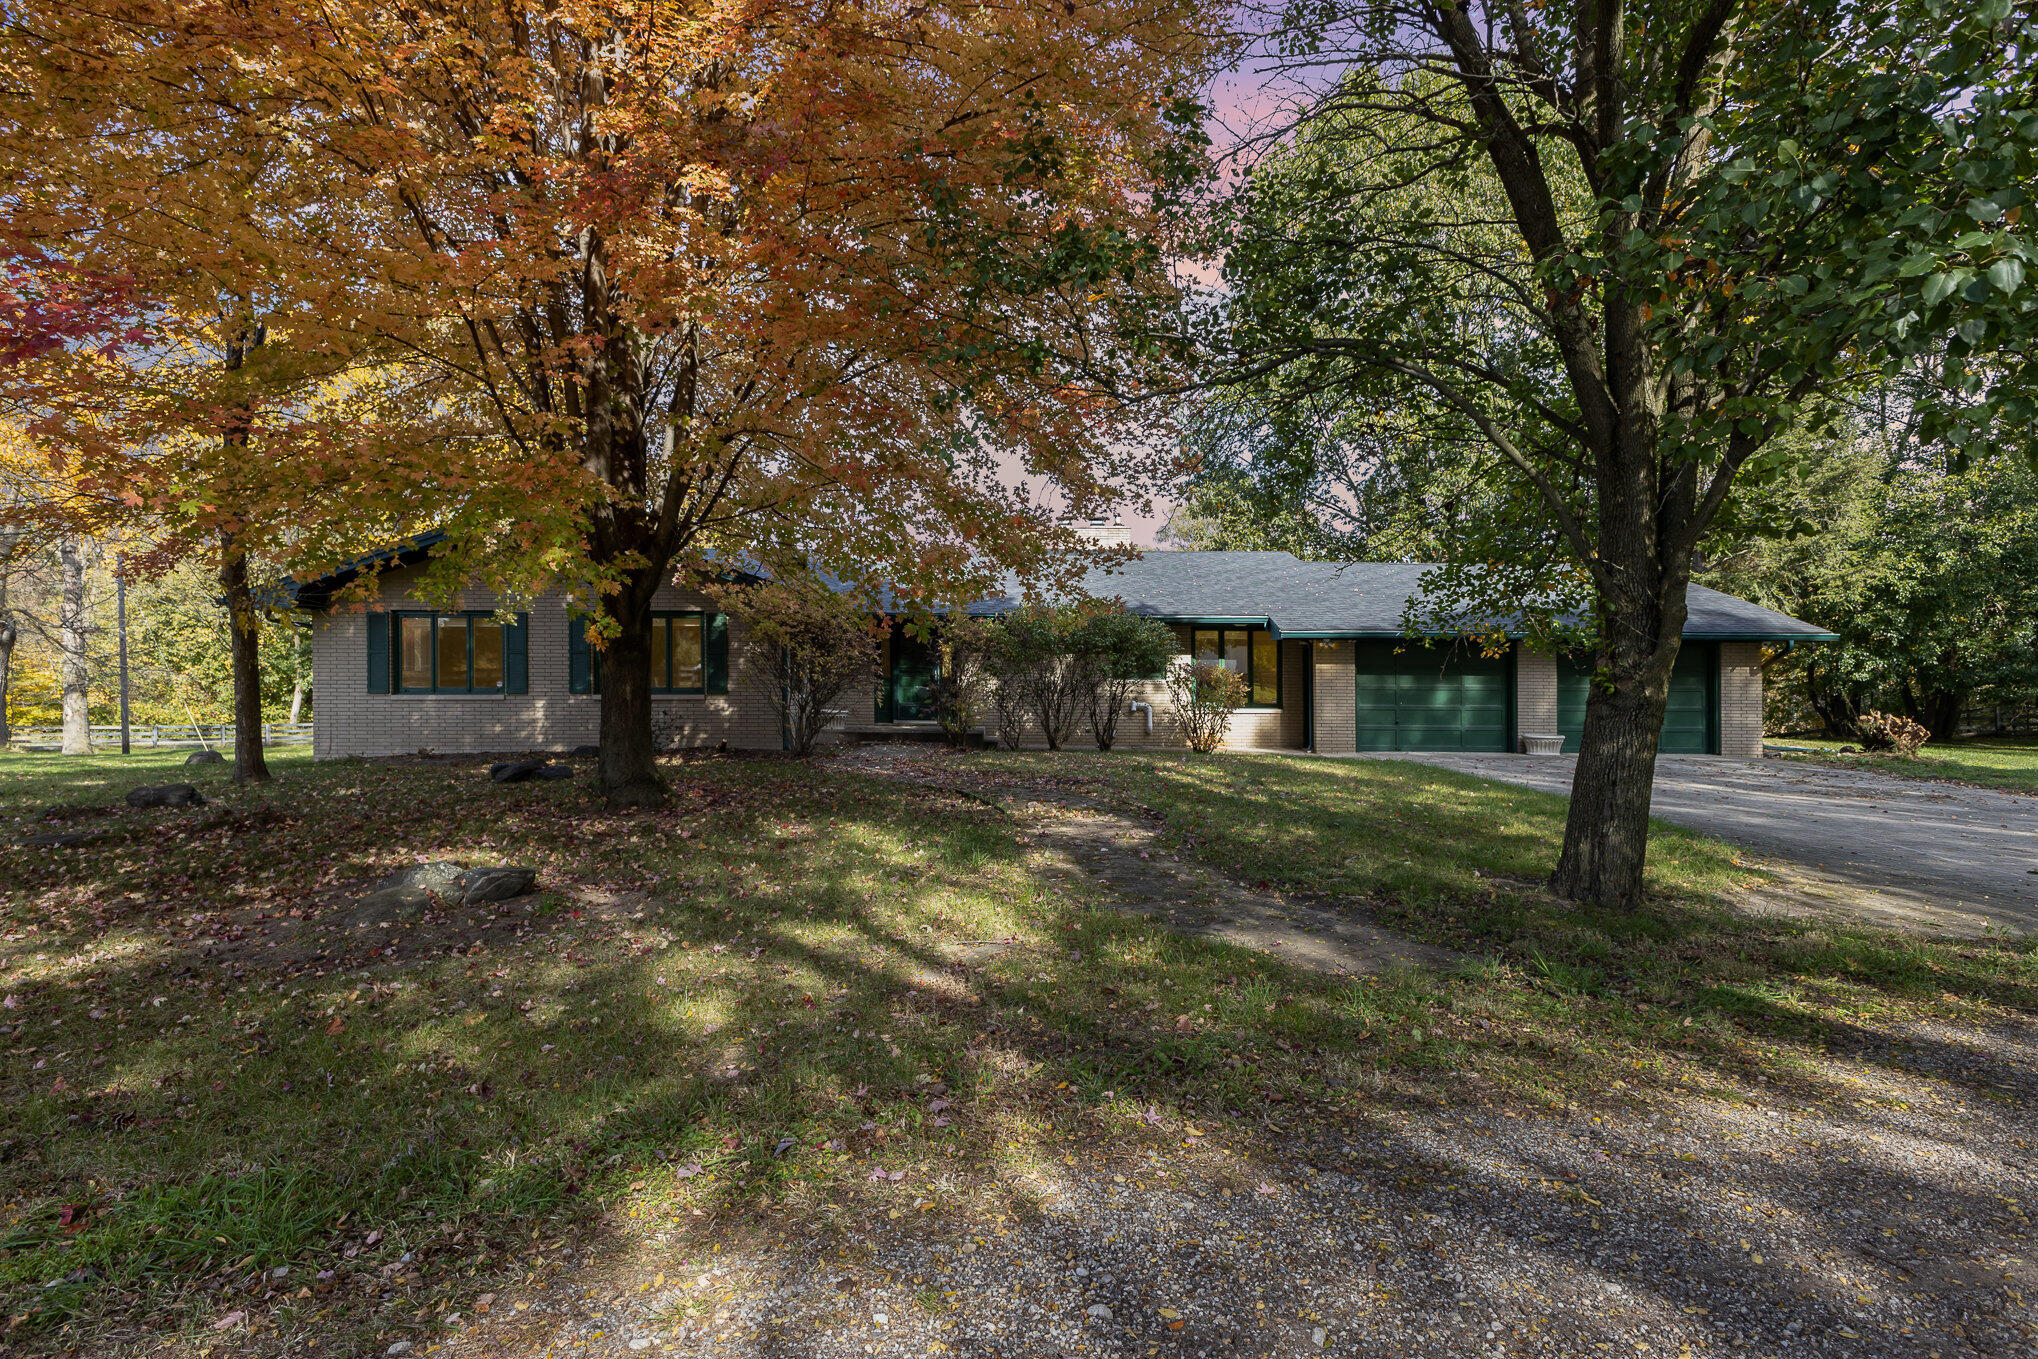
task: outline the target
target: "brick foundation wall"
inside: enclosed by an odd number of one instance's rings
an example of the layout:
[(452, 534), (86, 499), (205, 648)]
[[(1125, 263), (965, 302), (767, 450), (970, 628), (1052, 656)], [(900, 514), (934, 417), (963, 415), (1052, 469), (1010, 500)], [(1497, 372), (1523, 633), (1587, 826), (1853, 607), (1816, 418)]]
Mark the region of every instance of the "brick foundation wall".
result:
[(1764, 716), (1764, 682), (1761, 667), (1763, 649), (1761, 643), (1729, 642), (1719, 646), (1720, 755), (1743, 759), (1756, 759), (1762, 755)]
[[(466, 696), (370, 693), (367, 689), (367, 619), (392, 609), (430, 607), (407, 592), (414, 570), (386, 572), (374, 613), (336, 612), (317, 616), (313, 621), (314, 753), (317, 759), (414, 753), (486, 753), (568, 749), (598, 740), (600, 695), (568, 692), (568, 611), (562, 595), (546, 594), (529, 605), (528, 693)], [(725, 740), (737, 748), (777, 749), (782, 745), (777, 716), (744, 665), (746, 650), (743, 624), (731, 619), (729, 652), (730, 692), (725, 695), (656, 695), (653, 699), (654, 730), (678, 745), (712, 745)], [(655, 610), (711, 608), (702, 596), (668, 587), (654, 597)], [(495, 608), (499, 601), (490, 591), (465, 590), (459, 606), (469, 609)]]

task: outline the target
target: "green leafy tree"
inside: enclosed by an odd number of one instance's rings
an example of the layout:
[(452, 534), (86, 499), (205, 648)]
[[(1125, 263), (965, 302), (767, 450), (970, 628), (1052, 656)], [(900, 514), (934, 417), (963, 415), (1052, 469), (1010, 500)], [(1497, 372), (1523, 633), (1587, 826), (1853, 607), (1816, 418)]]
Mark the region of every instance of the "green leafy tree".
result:
[(1092, 733), (1098, 749), (1109, 751), (1115, 742), (1120, 717), (1127, 712), (1132, 695), (1152, 680), (1163, 677), (1179, 648), (1175, 633), (1166, 625), (1116, 605), (1089, 610), (1073, 630), (1073, 653), (1068, 660), (1089, 717)]
[(2034, 248), (2024, 218), (2038, 162), (2038, 21), (2006, 1), (1878, 0), (1855, 6), (1782, 5), (1749, 0), (1548, 6), (1338, 0), (1289, 8), (1275, 47), (1296, 74), (1335, 68), (1353, 73), (1311, 101), (1295, 133), (1247, 177), (1225, 226), (1226, 288), (1207, 337), (1236, 382), (1338, 394), (1348, 408), (1415, 413), (1431, 427), (1426, 447), (1472, 464), (1491, 494), (1455, 559), (1430, 582), (1441, 608), (1539, 606), (1529, 626), (1555, 636), (1568, 609), (1582, 604), (1596, 659), (1564, 845), (1551, 885), (1561, 895), (1628, 910), (1640, 904), (1655, 753), (1698, 549), (1734, 498), (1790, 469), (1779, 435), (1833, 408), (1829, 398), (1918, 353), (1940, 356), (1937, 390), (1962, 398), (1921, 403), (1921, 434), (1972, 451), (2030, 439), (2036, 306), (2024, 276)]
[(1937, 741), (1952, 738), (1969, 708), (1982, 703), (2021, 705), (2038, 698), (2038, 572), (2038, 471), (2007, 458), (1963, 467), (1956, 459), (1901, 455), (1902, 420), (1832, 439), (1826, 457), (1803, 460), (1804, 476), (1769, 485), (1757, 500), (1770, 522), (1790, 525), (1786, 533), (1750, 539), (1719, 555), (1705, 575), (1706, 582), (1823, 625), (1841, 640), (1797, 651), (1772, 662), (1771, 682), (1786, 698), (1795, 692), (1832, 734), (1859, 739), (1865, 712), (1888, 708), (1924, 726)]

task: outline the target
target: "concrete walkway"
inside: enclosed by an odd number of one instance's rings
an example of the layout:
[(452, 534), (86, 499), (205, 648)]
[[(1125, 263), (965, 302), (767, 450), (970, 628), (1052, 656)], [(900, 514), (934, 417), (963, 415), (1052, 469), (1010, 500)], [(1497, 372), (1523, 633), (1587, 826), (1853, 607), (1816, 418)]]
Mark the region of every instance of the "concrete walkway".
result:
[[(1658, 765), (1653, 812), (1664, 820), (1719, 836), (1764, 858), (1798, 902), (1774, 904), (1843, 911), (1877, 923), (1976, 936), (1991, 926), (2019, 934), (2038, 930), (2038, 798), (1949, 784), (1782, 760), (1743, 761), (1716, 757), (1664, 757)], [(1575, 756), (1409, 754), (1378, 757), (1412, 760), (1569, 796)]]

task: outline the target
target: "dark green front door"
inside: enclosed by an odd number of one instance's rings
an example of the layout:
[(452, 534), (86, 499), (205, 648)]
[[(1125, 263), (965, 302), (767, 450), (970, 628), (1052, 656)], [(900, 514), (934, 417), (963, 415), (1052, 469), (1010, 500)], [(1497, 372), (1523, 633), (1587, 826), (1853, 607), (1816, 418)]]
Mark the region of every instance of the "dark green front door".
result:
[(1359, 751), (1468, 751), (1505, 752), (1512, 741), (1513, 653), (1490, 658), (1469, 647), (1384, 641), (1361, 641), (1356, 644), (1355, 667), (1356, 740)]
[(938, 652), (931, 646), (895, 629), (890, 638), (889, 714), (885, 719), (893, 722), (927, 720), (934, 718), (933, 686), (939, 672)]
[[(1686, 642), (1681, 648), (1672, 675), (1659, 752), (1666, 754), (1713, 754), (1719, 752), (1718, 655), (1717, 643)], [(1591, 659), (1564, 657), (1558, 662), (1558, 718), (1566, 752), (1578, 751), (1589, 693)]]

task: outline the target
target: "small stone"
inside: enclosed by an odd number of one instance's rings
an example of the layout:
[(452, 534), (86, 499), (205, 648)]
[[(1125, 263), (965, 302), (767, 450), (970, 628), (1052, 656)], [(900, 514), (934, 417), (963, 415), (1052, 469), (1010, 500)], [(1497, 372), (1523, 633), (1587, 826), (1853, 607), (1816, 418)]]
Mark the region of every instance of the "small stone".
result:
[(220, 752), (209, 749), (200, 749), (189, 754), (182, 763), (187, 767), (196, 767), (221, 764), (226, 763), (225, 758)]
[(1086, 1309), (1086, 1315), (1094, 1319), (1107, 1322), (1113, 1319), (1113, 1313), (1107, 1305), (1100, 1303), (1093, 1305)]
[(126, 804), (135, 807), (164, 807), (205, 806), (207, 801), (192, 784), (170, 784), (168, 785), (139, 787), (131, 790), (125, 795)]
[(632, 1339), (628, 1343), (629, 1350), (640, 1351), (649, 1348), (652, 1342), (647, 1338), (640, 1337)]
[(1325, 1347), (1327, 1340), (1327, 1333), (1324, 1327), (1315, 1327), (1311, 1333), (1311, 1342), (1319, 1349)]
[(412, 1343), (408, 1341), (398, 1341), (389, 1346), (385, 1354), (391, 1356), (406, 1354), (412, 1349)]

